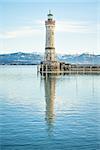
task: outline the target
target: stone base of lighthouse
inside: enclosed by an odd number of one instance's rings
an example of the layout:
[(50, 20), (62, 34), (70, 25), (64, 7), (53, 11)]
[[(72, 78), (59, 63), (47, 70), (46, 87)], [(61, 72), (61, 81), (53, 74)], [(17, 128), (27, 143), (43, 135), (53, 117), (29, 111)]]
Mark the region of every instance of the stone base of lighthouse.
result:
[(59, 72), (60, 68), (60, 62), (56, 61), (43, 61), (42, 63), (41, 61), (40, 68), (40, 73), (42, 74), (51, 73), (55, 72), (53, 73), (57, 72), (55, 73)]

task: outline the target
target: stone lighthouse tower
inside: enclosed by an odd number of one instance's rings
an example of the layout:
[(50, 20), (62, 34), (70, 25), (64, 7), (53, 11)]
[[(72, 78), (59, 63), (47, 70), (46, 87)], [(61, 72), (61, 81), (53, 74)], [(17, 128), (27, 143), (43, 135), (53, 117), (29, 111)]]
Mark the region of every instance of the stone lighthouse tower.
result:
[(40, 73), (46, 74), (48, 73), (52, 74), (50, 73), (58, 72), (58, 71), (60, 68), (60, 61), (59, 63), (56, 59), (55, 48), (55, 42), (54, 38), (55, 32), (54, 33), (55, 29), (55, 20), (53, 19), (53, 15), (50, 10), (47, 16), (47, 20), (45, 21), (46, 33), (46, 37), (45, 48), (45, 52), (44, 61), (41, 62), (40, 69)]
[(54, 37), (55, 24), (55, 20), (53, 20), (53, 13), (52, 15), (50, 9), (49, 12), (47, 16), (48, 16), (47, 20), (45, 21), (46, 31), (46, 36), (45, 51), (45, 61), (55, 61), (55, 52)]

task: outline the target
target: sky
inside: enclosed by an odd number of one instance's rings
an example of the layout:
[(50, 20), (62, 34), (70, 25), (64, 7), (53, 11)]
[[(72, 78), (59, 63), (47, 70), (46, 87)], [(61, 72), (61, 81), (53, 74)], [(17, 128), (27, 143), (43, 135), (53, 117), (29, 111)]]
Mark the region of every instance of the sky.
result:
[(87, 53), (96, 54), (100, 54), (100, 46), (99, 42), (100, 38), (100, 1), (98, 0), (50, 0), (36, 0), (38, 1), (32, 0), (0, 0), (0, 53), (2, 54), (16, 52), (39, 52), (44, 53), (45, 49), (45, 20), (47, 19), (47, 15), (49, 10), (50, 9), (54, 16), (55, 22), (56, 20), (55, 39), (55, 45), (56, 51), (57, 53), (74, 54)]

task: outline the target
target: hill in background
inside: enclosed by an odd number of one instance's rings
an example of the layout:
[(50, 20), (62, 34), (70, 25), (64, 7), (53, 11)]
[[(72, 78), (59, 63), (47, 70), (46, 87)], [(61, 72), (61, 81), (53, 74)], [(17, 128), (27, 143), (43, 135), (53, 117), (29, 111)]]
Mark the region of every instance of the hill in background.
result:
[[(44, 58), (43, 55), (44, 54), (36, 53), (27, 53), (17, 52), (19, 53), (4, 54), (0, 54), (0, 65), (33, 65), (40, 64), (41, 60), (42, 62)], [(72, 63), (85, 64), (100, 64), (100, 55), (84, 54), (85, 53), (78, 55), (68, 55), (64, 54), (66, 55), (62, 54), (64, 55), (61, 54), (57, 55), (57, 59), (60, 61), (61, 61), (68, 63)]]

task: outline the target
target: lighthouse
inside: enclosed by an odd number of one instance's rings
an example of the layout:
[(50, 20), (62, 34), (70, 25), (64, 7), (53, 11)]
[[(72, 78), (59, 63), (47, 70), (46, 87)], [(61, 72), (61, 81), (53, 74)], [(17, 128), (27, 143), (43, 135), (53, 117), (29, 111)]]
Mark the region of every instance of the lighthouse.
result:
[(54, 38), (55, 32), (54, 34), (55, 28), (55, 20), (53, 19), (53, 15), (49, 9), (49, 12), (47, 16), (47, 20), (45, 22), (46, 32), (46, 36), (45, 51), (45, 61), (55, 61), (55, 49)]
[(49, 9), (49, 13), (47, 15), (47, 20), (45, 21), (46, 33), (45, 47), (45, 51), (44, 60), (41, 62), (40, 67), (40, 73), (46, 75), (44, 74), (48, 74), (51, 73), (49, 74), (56, 72), (58, 72), (60, 68), (60, 61), (59, 63), (56, 59), (55, 44), (55, 21), (53, 15)]

